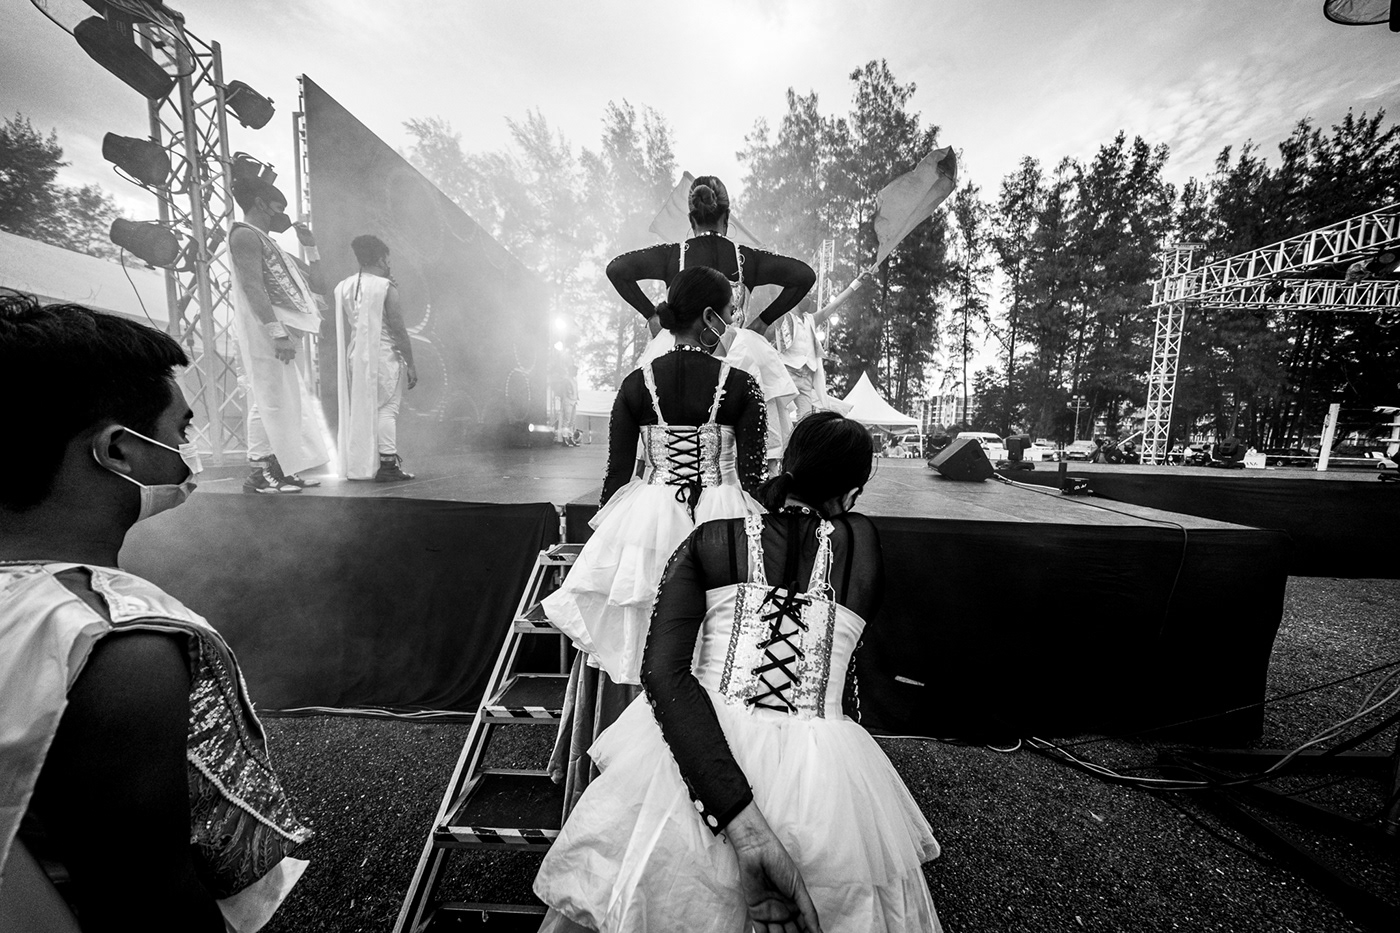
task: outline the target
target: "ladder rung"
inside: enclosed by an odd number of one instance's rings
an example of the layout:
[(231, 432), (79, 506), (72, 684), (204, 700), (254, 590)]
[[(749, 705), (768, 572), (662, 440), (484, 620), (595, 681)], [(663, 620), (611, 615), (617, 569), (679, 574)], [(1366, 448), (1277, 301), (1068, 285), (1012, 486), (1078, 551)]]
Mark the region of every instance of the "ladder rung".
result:
[(523, 613), (515, 618), (513, 626), (514, 631), (523, 634), (561, 634), (548, 620), (541, 601), (537, 601)]
[(570, 543), (556, 545), (540, 553), (539, 563), (551, 566), (563, 566), (572, 565), (583, 548), (583, 544)]
[(546, 850), (557, 836), (561, 825), (564, 788), (546, 776), (523, 774), (482, 772), (478, 782), (456, 813), (450, 814), (446, 823), (434, 829), (434, 842), (441, 847), (477, 846), (534, 850)]
[(557, 723), (561, 719), (568, 674), (518, 674), (506, 682), (498, 693), (482, 705), (481, 714), (484, 721), (495, 722), (507, 721), (512, 722)]

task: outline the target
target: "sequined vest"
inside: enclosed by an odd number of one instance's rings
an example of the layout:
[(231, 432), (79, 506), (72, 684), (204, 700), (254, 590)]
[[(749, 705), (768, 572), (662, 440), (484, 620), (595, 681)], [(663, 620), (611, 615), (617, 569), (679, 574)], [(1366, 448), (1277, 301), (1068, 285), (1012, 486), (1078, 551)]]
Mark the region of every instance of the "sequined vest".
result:
[[(56, 730), (66, 694), (98, 640), (117, 631), (143, 630), (187, 635), (190, 675), (190, 718), (186, 749), (194, 862), (201, 881), (216, 899), (228, 897), (263, 877), (280, 860), (313, 835), (297, 818), (268, 759), (265, 736), (252, 708), (237, 661), (222, 637), (203, 619), (154, 584), (117, 569), (75, 564), (22, 564), (0, 568), (0, 650), (14, 666), (0, 665), (6, 687), (24, 691), (36, 736)], [(22, 814), (48, 746), (47, 741), (6, 750), (0, 786), (23, 789), (22, 800), (0, 799), (0, 813), (15, 807)], [(88, 571), (92, 587), (108, 608), (108, 618), (101, 615), (65, 587), (54, 575), (76, 567)], [(25, 774), (6, 775), (12, 764)], [(11, 720), (16, 708), (6, 708), (4, 715)]]

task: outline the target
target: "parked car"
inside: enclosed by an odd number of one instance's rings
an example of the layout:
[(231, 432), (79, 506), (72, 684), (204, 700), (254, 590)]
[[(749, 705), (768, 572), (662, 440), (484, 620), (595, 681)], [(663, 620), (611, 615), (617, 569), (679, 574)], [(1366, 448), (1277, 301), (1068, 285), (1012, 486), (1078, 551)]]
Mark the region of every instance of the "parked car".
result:
[(972, 438), (978, 441), (985, 451), (988, 458), (993, 462), (1007, 459), (1007, 452), (1002, 439), (999, 435), (989, 432), (977, 432), (967, 431), (958, 433), (957, 438)]
[(1316, 457), (1303, 448), (1295, 447), (1287, 447), (1285, 448), (1266, 448), (1264, 451), (1266, 466), (1312, 467), (1316, 461)]
[(1090, 461), (1098, 448), (1092, 440), (1081, 440), (1073, 442), (1064, 449), (1063, 458), (1068, 461)]
[(1058, 446), (1048, 439), (1038, 438), (1033, 443), (1022, 455), (1025, 460), (1033, 462), (1054, 462), (1061, 460), (1062, 454)]

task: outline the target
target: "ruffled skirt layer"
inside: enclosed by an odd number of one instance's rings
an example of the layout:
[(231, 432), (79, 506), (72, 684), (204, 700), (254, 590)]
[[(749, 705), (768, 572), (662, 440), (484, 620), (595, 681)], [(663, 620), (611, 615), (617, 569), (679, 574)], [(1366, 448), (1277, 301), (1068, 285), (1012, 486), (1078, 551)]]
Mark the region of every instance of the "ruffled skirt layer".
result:
[(698, 523), (764, 513), (761, 504), (735, 484), (705, 487), (697, 503), (694, 521), (677, 497), (676, 487), (635, 480), (620, 489), (590, 522), (595, 531), (558, 590), (542, 602), (547, 617), (617, 683), (637, 684), (653, 604), (667, 561)]
[[(940, 854), (931, 829), (884, 753), (864, 729), (850, 720), (798, 719), (785, 714), (732, 704), (712, 690), (709, 695), (732, 753), (753, 787), (755, 802), (799, 868), (826, 931), (940, 931), (940, 926), (920, 865)], [(734, 852), (724, 837), (713, 835), (697, 812), (645, 698), (635, 701), (589, 751), (602, 770), (571, 814), (536, 878), (535, 893), (565, 918), (597, 931), (735, 933), (746, 928), (746, 914)]]

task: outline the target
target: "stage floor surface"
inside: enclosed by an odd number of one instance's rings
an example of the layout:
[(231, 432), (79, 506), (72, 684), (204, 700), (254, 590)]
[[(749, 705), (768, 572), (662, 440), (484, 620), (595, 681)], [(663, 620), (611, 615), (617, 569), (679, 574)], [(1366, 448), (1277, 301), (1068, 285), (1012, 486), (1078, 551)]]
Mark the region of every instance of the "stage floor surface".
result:
[[(324, 472), (309, 472), (324, 485), (301, 492), (296, 497), (371, 497), (502, 504), (548, 502), (590, 511), (598, 503), (606, 462), (606, 446), (593, 445), (576, 448), (546, 447), (427, 457), (406, 462), (404, 467), (417, 475), (413, 481), (386, 483), (341, 480)], [(1026, 484), (1011, 484), (995, 479), (977, 483), (947, 481), (929, 469), (923, 460), (880, 459), (856, 510), (871, 516), (968, 521), (1123, 526), (1159, 523), (1195, 529), (1240, 527), (1229, 523), (1125, 503), (1090, 498), (1062, 496), (1059, 492)], [(206, 469), (198, 485), (201, 493), (239, 494), (249, 469), (241, 464)]]

